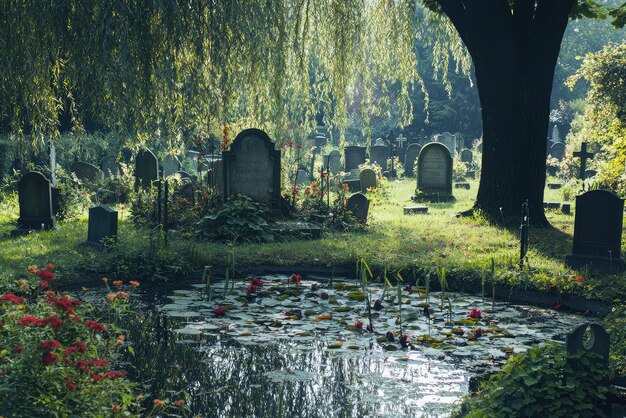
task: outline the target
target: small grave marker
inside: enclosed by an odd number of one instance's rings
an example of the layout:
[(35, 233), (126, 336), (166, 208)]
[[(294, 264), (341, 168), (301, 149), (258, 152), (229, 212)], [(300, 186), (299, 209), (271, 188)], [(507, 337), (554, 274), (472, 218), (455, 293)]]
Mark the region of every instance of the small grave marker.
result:
[(94, 245), (101, 245), (103, 240), (108, 239), (116, 239), (118, 227), (118, 212), (105, 205), (101, 205), (89, 208), (88, 233), (87, 243)]
[(377, 177), (376, 173), (373, 169), (367, 168), (360, 172), (359, 177), (361, 189), (362, 193), (365, 193), (373, 187), (376, 188), (377, 186)]
[(434, 142), (425, 145), (420, 152), (418, 159), (418, 170), (417, 189), (415, 198), (423, 197), (427, 199), (435, 198), (447, 200), (452, 199), (452, 179), (453, 161), (449, 150), (444, 144)]
[(139, 150), (136, 158), (135, 165), (135, 190), (137, 190), (141, 187), (144, 191), (150, 189), (154, 181), (158, 180), (159, 166), (157, 157), (149, 149)]
[(369, 209), (369, 201), (366, 196), (360, 193), (355, 193), (349, 198), (347, 202), (346, 207), (355, 217), (358, 221), (362, 223), (366, 223)]
[(345, 148), (345, 166), (344, 171), (348, 172), (349, 171), (358, 169), (359, 165), (365, 163), (366, 153), (366, 148), (359, 146), (349, 146)]
[(79, 180), (94, 183), (100, 182), (104, 180), (104, 174), (102, 170), (95, 166), (89, 163), (81, 161), (78, 161), (71, 165), (70, 171), (74, 173)]
[[(600, 356), (603, 366), (608, 366), (609, 357), (610, 339), (609, 335), (601, 325), (593, 323), (585, 323), (578, 326), (571, 332), (566, 335), (566, 349), (568, 353), (575, 354), (583, 350), (592, 352)], [(584, 345), (584, 335), (588, 327), (592, 335), (591, 336), (588, 347)]]
[(25, 234), (32, 230), (38, 230), (43, 229), (47, 230), (56, 229), (56, 220), (53, 213), (52, 202), (52, 195), (50, 181), (42, 174), (38, 172), (28, 172), (22, 176), (18, 183), (18, 195), (20, 212), (20, 216), (17, 222), (17, 228), (11, 231), (11, 236), (17, 236)]

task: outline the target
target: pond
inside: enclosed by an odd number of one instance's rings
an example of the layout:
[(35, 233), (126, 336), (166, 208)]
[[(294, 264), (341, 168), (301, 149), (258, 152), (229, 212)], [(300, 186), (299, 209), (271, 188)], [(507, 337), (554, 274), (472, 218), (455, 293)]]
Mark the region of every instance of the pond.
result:
[(473, 378), (497, 371), (511, 353), (517, 353), (546, 340), (564, 340), (564, 334), (585, 319), (580, 315), (533, 307), (484, 300), (479, 296), (455, 293), (442, 294), (414, 288), (368, 284), (367, 291), (374, 307), (370, 312), (374, 333), (368, 331), (369, 319), (365, 295), (355, 282), (292, 278), (282, 275), (272, 275), (253, 279), (215, 283), (209, 290), (204, 284), (141, 290), (134, 306), (141, 314), (139, 320), (128, 323), (127, 338), (135, 353), (124, 366), (133, 380), (144, 382), (145, 389), (156, 396), (167, 397), (167, 393), (186, 392), (190, 400), (189, 405), (194, 414), (215, 417), (382, 417), (449, 416), (454, 406), (470, 389)]

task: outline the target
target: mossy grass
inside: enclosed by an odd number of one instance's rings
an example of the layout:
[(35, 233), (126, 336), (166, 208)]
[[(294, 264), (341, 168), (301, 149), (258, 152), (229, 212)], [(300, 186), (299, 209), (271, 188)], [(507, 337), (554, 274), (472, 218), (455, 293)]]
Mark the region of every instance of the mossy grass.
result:
[[(121, 212), (118, 243), (116, 247), (103, 252), (83, 246), (87, 233), (87, 213), (60, 223), (60, 231), (35, 233), (19, 238), (9, 238), (9, 232), (14, 226), (19, 213), (13, 199), (5, 198), (0, 204), (0, 273), (8, 276), (22, 271), (25, 264), (47, 260), (55, 263), (66, 280), (115, 274), (127, 278), (176, 278), (191, 275), (201, 276), (205, 266), (227, 267), (234, 248), (238, 266), (273, 265), (296, 271), (306, 266), (335, 266), (354, 267), (356, 260), (365, 259), (376, 276), (386, 268), (389, 272), (400, 271), (408, 282), (434, 272), (437, 266), (445, 268), (451, 290), (460, 289), (462, 283), (471, 282), (480, 288), (482, 271), (490, 268), (492, 257), (496, 266), (495, 279), (498, 284), (526, 287), (542, 291), (550, 290), (559, 294), (572, 294), (582, 297), (612, 301), (626, 297), (626, 282), (623, 275), (609, 277), (594, 273), (572, 271), (564, 265), (564, 257), (571, 250), (574, 216), (548, 211), (551, 228), (530, 228), (529, 266), (521, 273), (517, 267), (519, 248), (517, 226), (513, 220), (506, 225), (491, 224), (479, 216), (457, 217), (458, 213), (471, 208), (478, 185), (477, 181), (470, 181), (471, 190), (455, 189), (456, 202), (430, 203), (429, 214), (403, 215), (403, 206), (408, 205), (415, 186), (414, 178), (388, 182), (387, 193), (372, 200), (368, 230), (364, 232), (344, 233), (334, 232), (325, 233), (321, 239), (312, 241), (294, 241), (259, 244), (232, 245), (201, 241), (187, 235), (169, 233), (169, 247), (164, 247), (160, 232), (137, 227), (129, 221), (128, 210)], [(547, 200), (561, 201), (560, 191), (547, 189)], [(487, 277), (487, 288), (491, 288), (492, 278)], [(520, 214), (511, 214), (505, 219), (514, 219)]]

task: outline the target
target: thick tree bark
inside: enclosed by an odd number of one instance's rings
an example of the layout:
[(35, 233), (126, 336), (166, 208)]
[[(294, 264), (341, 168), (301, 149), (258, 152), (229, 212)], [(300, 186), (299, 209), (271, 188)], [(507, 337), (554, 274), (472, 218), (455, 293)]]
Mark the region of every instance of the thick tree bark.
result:
[(443, 10), (455, 26), (472, 56), (482, 110), (483, 132), (482, 172), (475, 207), (492, 216), (511, 218), (519, 217), (522, 203), (528, 200), (531, 224), (547, 225), (543, 207), (545, 180), (546, 143), (548, 134), (550, 97), (554, 72), (562, 38), (574, 0), (515, 0), (512, 10), (507, 0), (438, 0)]

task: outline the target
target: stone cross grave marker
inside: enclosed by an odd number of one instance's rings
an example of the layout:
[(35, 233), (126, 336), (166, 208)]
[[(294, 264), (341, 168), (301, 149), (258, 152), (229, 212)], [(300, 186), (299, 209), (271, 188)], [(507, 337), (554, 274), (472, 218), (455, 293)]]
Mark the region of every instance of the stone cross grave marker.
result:
[(366, 223), (369, 209), (369, 201), (366, 196), (360, 193), (354, 193), (348, 200), (346, 206), (347, 210), (349, 210), (358, 221), (362, 223)]
[(102, 241), (106, 239), (116, 239), (118, 227), (118, 212), (105, 205), (100, 205), (89, 208), (88, 233), (88, 237), (87, 241), (89, 244), (98, 245), (102, 244)]
[(562, 161), (564, 157), (565, 153), (565, 146), (564, 144), (560, 142), (555, 142), (550, 148), (550, 155), (560, 161)]
[(407, 147), (404, 164), (405, 176), (410, 177), (414, 177), (414, 170), (415, 162), (422, 148), (422, 145), (415, 143), (411, 144)]
[(377, 188), (377, 177), (376, 173), (373, 169), (367, 168), (360, 171), (359, 177), (361, 188), (362, 193), (366, 193), (372, 187)]
[(76, 161), (78, 162), (73, 163), (70, 169), (71, 172), (75, 173), (76, 177), (80, 180), (84, 182), (96, 183), (104, 180), (104, 175), (103, 171), (99, 168), (89, 163), (81, 161)]
[(592, 190), (576, 197), (576, 208), (573, 247), (572, 254), (567, 256), (566, 261), (569, 266), (576, 268), (587, 266), (592, 269), (612, 273), (624, 271), (624, 262), (621, 256), (621, 241), (623, 218), (624, 201), (612, 192), (604, 190)]
[(240, 132), (233, 142), (230, 150), (223, 153), (224, 193), (226, 199), (241, 194), (246, 195), (260, 202), (267, 204), (275, 214), (279, 214), (281, 209), (280, 180), (280, 163), (281, 155), (280, 151), (275, 149), (275, 145), (264, 131), (257, 129), (247, 129)]
[(167, 154), (164, 158), (162, 163), (163, 169), (163, 174), (164, 176), (168, 176), (175, 173), (180, 170), (180, 163), (177, 157)]
[(460, 158), (462, 162), (471, 164), (473, 161), (473, 152), (469, 149), (465, 148), (461, 151), (460, 156)]
[(334, 151), (331, 151), (324, 163), (325, 167), (329, 167), (331, 172), (334, 173), (341, 171), (341, 155), (340, 151), (336, 150), (332, 150)]
[(557, 125), (554, 125), (552, 133), (551, 142), (556, 143), (561, 142), (559, 132)]
[(375, 145), (370, 148), (370, 163), (375, 163), (379, 165), (383, 170), (387, 170), (387, 161), (390, 156), (390, 150), (388, 146), (384, 145)]
[(402, 149), (404, 148), (404, 144), (407, 140), (407, 138), (402, 134), (400, 134), (395, 141), (397, 145), (398, 143), (398, 148)]
[(25, 234), (32, 230), (38, 230), (43, 229), (47, 230), (56, 229), (56, 220), (52, 208), (52, 198), (50, 181), (42, 174), (38, 172), (28, 172), (22, 176), (18, 183), (18, 195), (20, 214), (17, 224), (17, 228), (11, 231), (11, 236), (17, 236)]
[(138, 190), (140, 187), (145, 190), (149, 189), (154, 181), (158, 180), (159, 176), (159, 167), (158, 160), (152, 151), (148, 149), (140, 150), (136, 157), (135, 166), (135, 190)]
[(586, 170), (587, 159), (593, 159), (595, 153), (589, 152), (587, 150), (587, 142), (583, 142), (581, 145), (581, 150), (573, 153), (573, 157), (580, 157), (581, 161), (579, 173), (579, 179), (585, 180), (587, 178), (586, 174), (587, 168)]
[(432, 142), (423, 147), (418, 157), (417, 190), (425, 194), (425, 197), (435, 196), (446, 198), (452, 197), (452, 177), (453, 161), (449, 149), (441, 143), (436, 142)]
[(356, 146), (347, 146), (345, 149), (345, 166), (344, 171), (349, 172), (347, 171), (357, 170), (360, 164), (363, 164), (365, 161), (366, 151), (366, 147)]

